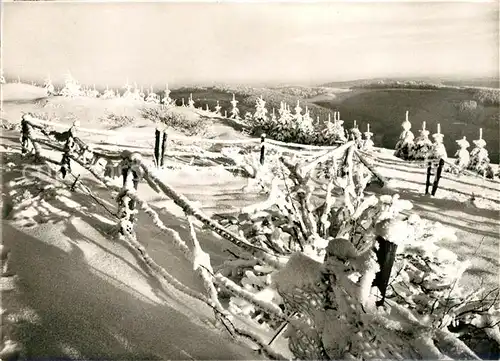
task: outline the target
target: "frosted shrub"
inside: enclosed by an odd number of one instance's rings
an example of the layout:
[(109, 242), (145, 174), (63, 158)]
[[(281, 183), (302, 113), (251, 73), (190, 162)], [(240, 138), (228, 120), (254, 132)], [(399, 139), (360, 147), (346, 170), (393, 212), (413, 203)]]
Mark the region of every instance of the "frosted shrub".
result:
[(148, 119), (156, 123), (162, 123), (169, 127), (188, 135), (201, 135), (205, 133), (208, 125), (200, 118), (192, 119), (188, 119), (185, 115), (177, 113), (171, 109), (145, 108), (141, 110), (141, 115), (146, 119)]

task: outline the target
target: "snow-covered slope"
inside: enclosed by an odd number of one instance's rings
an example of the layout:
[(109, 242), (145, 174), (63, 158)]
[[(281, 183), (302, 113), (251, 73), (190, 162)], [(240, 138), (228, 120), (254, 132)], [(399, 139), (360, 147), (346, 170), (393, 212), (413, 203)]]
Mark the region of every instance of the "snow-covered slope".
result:
[[(111, 214), (117, 210), (114, 195), (78, 166), (73, 166), (73, 173), (81, 176), (74, 191), (70, 190), (75, 178), (71, 176), (63, 181), (53, 167), (29, 164), (20, 155), (17, 132), (7, 131), (3, 134), (2, 150), (3, 254), (9, 254), (2, 280), (2, 332), (11, 343), (6, 343), (6, 351), (19, 352), (27, 358), (48, 358), (65, 357), (73, 359), (93, 358), (136, 359), (253, 359), (260, 358), (251, 349), (232, 340), (213, 326), (213, 311), (203, 304), (177, 291), (173, 287), (157, 277), (123, 244), (109, 236), (117, 219)], [(417, 213), (424, 218), (436, 221), (455, 230), (459, 240), (445, 245), (473, 264), (464, 279), (474, 288), (482, 282), (487, 287), (495, 286), (498, 280), (499, 264), (498, 260), (500, 195), (499, 183), (466, 176), (458, 178), (445, 173), (435, 197), (425, 196), (425, 169), (402, 162), (383, 149), (372, 161), (383, 175), (392, 179), (387, 189), (372, 188), (372, 192), (399, 192), (402, 198), (411, 200)], [(185, 167), (165, 170), (162, 176), (175, 189), (197, 203), (209, 214), (217, 212), (233, 212), (245, 206), (262, 200), (262, 195), (244, 190), (247, 181), (219, 167)], [(203, 284), (188, 263), (159, 229), (144, 215), (140, 215), (137, 228), (138, 239), (155, 261), (186, 286), (203, 293)], [(4, 119), (17, 122), (22, 111), (56, 109), (61, 122), (72, 123), (64, 115), (81, 111), (82, 127), (103, 129), (111, 126), (95, 120), (111, 109), (96, 99), (69, 99), (51, 98), (44, 105), (4, 103), (2, 110)], [(189, 231), (185, 219), (171, 200), (162, 197), (141, 183), (138, 193), (157, 210), (163, 222), (185, 236)], [(144, 121), (115, 129), (122, 144), (150, 146), (155, 125)], [(200, 231), (199, 236), (204, 250), (210, 253), (214, 265), (220, 264), (227, 256), (225, 243), (208, 232)], [(211, 129), (213, 137), (231, 139), (244, 136), (226, 124), (214, 122)], [(60, 154), (44, 151), (45, 155), (59, 162)], [(106, 138), (87, 134), (86, 139), (97, 142)], [(273, 335), (260, 330), (264, 339), (270, 340)], [(195, 117), (195, 111), (181, 109)], [(129, 107), (127, 112), (136, 112), (137, 108)], [(475, 202), (469, 201), (473, 192), (476, 197)], [(282, 352), (283, 341), (277, 343)]]

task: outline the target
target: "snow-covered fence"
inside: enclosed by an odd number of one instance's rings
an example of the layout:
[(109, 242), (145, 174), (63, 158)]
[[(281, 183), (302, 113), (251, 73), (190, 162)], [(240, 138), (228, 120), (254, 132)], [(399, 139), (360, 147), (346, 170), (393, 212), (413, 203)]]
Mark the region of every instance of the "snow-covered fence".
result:
[[(253, 227), (264, 212), (268, 218), (286, 221), (279, 227), (273, 224), (269, 239), (274, 243), (272, 249), (259, 244), (256, 239), (228, 229), (205, 214), (163, 180), (157, 169), (132, 152), (92, 152), (92, 157), (121, 161), (120, 168), (124, 182), (122, 187), (113, 184), (96, 162), (89, 162), (80, 150), (83, 142), (74, 141), (76, 145), (66, 152), (69, 158), (87, 169), (112, 190), (119, 192), (119, 234), (157, 275), (178, 289), (212, 307), (221, 323), (233, 333), (251, 340), (270, 358), (283, 357), (273, 352), (260, 337), (247, 330), (236, 327), (230, 323), (232, 308), (226, 310), (220, 301), (219, 288), (223, 289), (235, 299), (241, 300), (240, 305), (248, 304), (264, 313), (266, 318), (288, 324), (285, 334), (296, 357), (335, 358), (386, 358), (445, 357), (475, 359), (475, 353), (445, 329), (435, 327), (417, 319), (413, 313), (392, 300), (385, 303), (390, 305), (390, 310), (374, 309), (370, 291), (372, 283), (386, 290), (387, 277), (380, 276), (377, 283), (377, 274), (391, 274), (390, 268), (378, 270), (372, 251), (374, 235), (394, 244), (404, 241), (405, 235), (400, 234), (407, 224), (396, 217), (402, 209), (396, 197), (364, 198), (354, 189), (363, 184), (363, 175), (356, 174), (369, 162), (349, 143), (334, 149), (316, 153), (312, 159), (301, 159), (297, 162), (281, 158), (293, 183), (288, 193), (276, 188), (267, 206), (278, 206), (278, 211), (264, 207), (248, 216)], [(170, 234), (175, 246), (189, 260), (204, 282), (208, 296), (188, 289), (156, 264), (136, 238), (133, 214), (142, 209), (160, 230)], [(213, 270), (208, 254), (203, 251), (196, 237), (194, 221), (200, 222), (239, 250), (237, 257), (253, 264), (252, 269), (273, 276), (273, 289), (263, 289), (257, 294), (237, 283), (221, 269)], [(156, 212), (137, 195), (137, 186), (142, 178), (154, 191), (168, 196), (182, 209), (188, 221), (192, 246), (188, 246), (175, 231), (164, 224)], [(330, 184), (322, 206), (316, 209), (311, 202), (312, 190), (309, 184), (311, 170), (320, 162), (327, 162), (332, 159)], [(290, 252), (279, 250), (290, 227), (296, 230), (296, 239), (302, 251), (290, 248)], [(46, 145), (62, 153), (66, 149), (52, 140), (38, 139), (29, 131), (26, 138), (34, 144)], [(333, 187), (342, 188), (345, 206), (334, 212), (331, 191)], [(277, 292), (285, 301), (285, 310), (273, 296)], [(293, 252), (302, 260), (297, 263), (291, 262)], [(323, 265), (318, 260), (326, 253)]]

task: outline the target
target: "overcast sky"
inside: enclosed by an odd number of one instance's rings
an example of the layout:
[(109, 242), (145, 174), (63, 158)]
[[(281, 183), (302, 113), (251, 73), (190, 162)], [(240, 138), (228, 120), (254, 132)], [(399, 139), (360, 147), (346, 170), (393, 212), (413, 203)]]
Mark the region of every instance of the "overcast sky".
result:
[(430, 76), (434, 75), (481, 76), (498, 76), (499, 59), (498, 6), (497, 2), (483, 3), (347, 3), (331, 2), (299, 4), (281, 3), (184, 4), (178, 3), (85, 3), (17, 2), (3, 4), (3, 65), (7, 76), (39, 77), (49, 74), (58, 81), (68, 69), (83, 83), (122, 84), (128, 78), (144, 85), (170, 83), (174, 84), (218, 81), (255, 83), (266, 82), (312, 83), (386, 76)]

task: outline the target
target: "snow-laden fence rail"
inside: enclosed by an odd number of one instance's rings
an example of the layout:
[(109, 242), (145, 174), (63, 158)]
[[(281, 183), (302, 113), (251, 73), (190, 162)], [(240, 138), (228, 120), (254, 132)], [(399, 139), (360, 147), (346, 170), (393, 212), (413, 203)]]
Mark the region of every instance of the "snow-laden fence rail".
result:
[[(333, 149), (321, 149), (316, 155), (297, 158), (280, 156), (279, 161), (287, 176), (283, 179), (285, 190), (272, 183), (268, 201), (244, 213), (238, 221), (239, 233), (209, 217), (161, 178), (161, 172), (136, 152), (124, 151), (95, 152), (75, 136), (75, 129), (53, 135), (56, 141), (37, 123), (23, 117), (22, 137), (23, 152), (28, 153), (30, 142), (36, 157), (43, 159), (41, 145), (62, 153), (61, 172), (70, 170), (70, 160), (80, 164), (111, 190), (118, 192), (118, 206), (117, 235), (133, 249), (156, 274), (177, 289), (203, 302), (213, 309), (219, 322), (234, 335), (251, 339), (268, 358), (283, 359), (269, 345), (274, 338), (267, 342), (248, 329), (234, 326), (231, 321), (234, 314), (245, 314), (253, 320), (258, 318), (279, 334), (285, 325), (285, 336), (295, 357), (304, 359), (439, 358), (478, 359), (477, 354), (447, 329), (455, 319), (448, 314), (460, 314), (464, 304), (453, 291), (457, 280), (450, 276), (427, 280), (421, 273), (432, 272), (435, 268), (422, 270), (411, 268), (423, 261), (419, 250), (402, 263), (395, 250), (405, 246), (417, 233), (419, 222), (401, 217), (401, 212), (409, 206), (396, 197), (363, 197), (363, 190), (374, 169), (362, 153), (350, 142)], [(155, 225), (169, 236), (176, 247), (191, 263), (205, 284), (206, 294), (193, 291), (178, 281), (152, 259), (137, 239), (134, 229), (137, 212), (142, 211), (151, 217)], [(155, 192), (166, 194), (184, 212), (189, 226), (190, 245), (174, 230), (165, 225), (154, 209), (137, 194), (138, 187), (143, 179)], [(234, 246), (237, 259), (229, 261), (216, 269), (212, 267), (209, 254), (204, 252), (197, 238), (195, 222), (199, 222)], [(310, 184), (313, 170), (321, 164), (329, 175), (327, 191), (321, 205), (317, 208), (312, 201), (313, 190)], [(429, 291), (433, 289), (432, 310), (436, 317), (421, 321), (411, 309), (419, 307)], [(118, 162), (123, 185), (117, 186), (99, 165), (98, 159)], [(407, 281), (414, 289), (426, 284), (408, 310), (404, 305), (414, 295), (398, 296)], [(343, 207), (334, 209), (333, 188), (341, 190)], [(223, 306), (221, 290), (230, 295), (229, 308)], [(481, 323), (492, 329), (494, 339), (499, 330), (490, 321)], [(386, 243), (393, 244), (388, 252), (373, 252), (374, 248), (382, 249)], [(379, 289), (382, 296), (376, 299), (371, 286)], [(265, 149), (267, 140), (260, 140), (255, 146)], [(391, 270), (398, 261), (398, 273), (394, 279)], [(392, 289), (389, 301), (385, 299), (388, 284)], [(38, 131), (45, 133), (45, 139), (35, 136)], [(414, 232), (402, 232), (408, 227), (415, 227)], [(437, 316), (441, 321), (437, 324), (433, 323)], [(419, 245), (424, 251), (428, 245)]]

